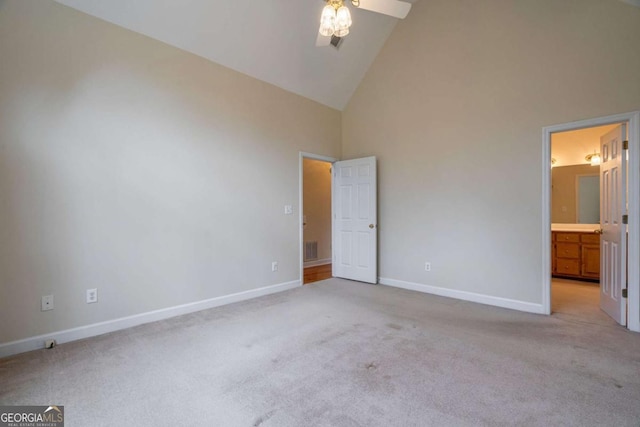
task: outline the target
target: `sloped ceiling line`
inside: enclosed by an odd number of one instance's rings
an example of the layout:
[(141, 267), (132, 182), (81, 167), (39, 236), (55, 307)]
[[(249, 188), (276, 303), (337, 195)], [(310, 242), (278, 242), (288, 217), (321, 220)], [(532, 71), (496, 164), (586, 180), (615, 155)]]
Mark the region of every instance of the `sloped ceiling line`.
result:
[(228, 2), (213, 2), (209, 0), (192, 0), (185, 2), (162, 0), (57, 0), (57, 2), (98, 18), (187, 51), (227, 67), (339, 110), (344, 108), (398, 21), (387, 16), (351, 7), (354, 25), (339, 50), (328, 47), (315, 47), (320, 15), (325, 3), (320, 0), (289, 1), (285, 0), (260, 1), (250, 0), (236, 0)]

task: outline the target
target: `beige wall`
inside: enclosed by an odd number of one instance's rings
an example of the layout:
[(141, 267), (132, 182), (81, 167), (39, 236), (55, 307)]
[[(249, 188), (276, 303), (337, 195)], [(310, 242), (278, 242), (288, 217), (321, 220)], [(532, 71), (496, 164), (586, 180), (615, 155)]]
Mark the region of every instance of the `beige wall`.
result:
[[(343, 114), (343, 159), (374, 155), (379, 159), (380, 277), (538, 304), (542, 304), (542, 130), (545, 126), (640, 109), (640, 10), (617, 0), (433, 0), (417, 2), (406, 20), (400, 21)], [(432, 262), (432, 272), (424, 272), (424, 261)]]
[[(0, 1), (0, 343), (122, 317), (299, 279), (298, 176), (299, 150), (339, 157), (341, 113), (166, 45), (45, 0)], [(40, 312), (40, 296), (54, 294), (56, 310)], [(85, 304), (85, 289), (99, 288), (99, 304)], [(292, 203), (295, 215), (284, 216), (283, 205)], [(279, 272), (271, 273), (271, 261), (279, 261)]]
[(306, 158), (303, 159), (304, 205), (303, 213), (306, 217), (306, 224), (304, 228), (304, 241), (318, 241), (318, 260), (324, 260), (331, 259), (331, 163)]
[(576, 201), (576, 180), (579, 175), (599, 175), (599, 167), (586, 164), (584, 165), (563, 166), (552, 168), (552, 190), (551, 194), (552, 214), (552, 223), (578, 223)]

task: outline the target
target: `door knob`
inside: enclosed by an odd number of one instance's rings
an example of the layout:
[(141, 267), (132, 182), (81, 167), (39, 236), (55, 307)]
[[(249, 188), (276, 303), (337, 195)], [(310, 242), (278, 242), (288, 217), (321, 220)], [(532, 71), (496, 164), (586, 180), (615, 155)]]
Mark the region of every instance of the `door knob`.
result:
[(599, 234), (603, 234), (604, 230), (602, 229), (597, 229), (599, 230), (595, 230), (594, 233)]
[(372, 229), (375, 227), (374, 224), (369, 224), (369, 228)]

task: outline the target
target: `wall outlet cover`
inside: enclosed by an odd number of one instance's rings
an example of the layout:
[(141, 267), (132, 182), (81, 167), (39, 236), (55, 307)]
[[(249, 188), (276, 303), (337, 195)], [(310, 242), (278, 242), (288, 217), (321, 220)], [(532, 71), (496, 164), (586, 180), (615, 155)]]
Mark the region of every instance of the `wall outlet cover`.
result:
[(46, 311), (53, 310), (54, 308), (54, 299), (53, 295), (45, 295), (47, 296), (42, 296), (41, 301), (41, 311)]
[(97, 288), (93, 288), (95, 289), (88, 289), (86, 292), (86, 303), (90, 304), (91, 303), (97, 303), (98, 299), (98, 295)]

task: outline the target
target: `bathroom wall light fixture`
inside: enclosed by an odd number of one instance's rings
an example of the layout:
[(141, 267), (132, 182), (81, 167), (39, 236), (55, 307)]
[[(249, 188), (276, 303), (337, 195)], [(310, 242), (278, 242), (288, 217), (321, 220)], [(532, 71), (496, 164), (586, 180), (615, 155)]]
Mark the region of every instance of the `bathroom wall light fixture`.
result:
[(594, 152), (593, 154), (590, 154), (585, 157), (585, 160), (590, 163), (591, 166), (596, 166), (601, 164), (601, 157), (599, 153)]

